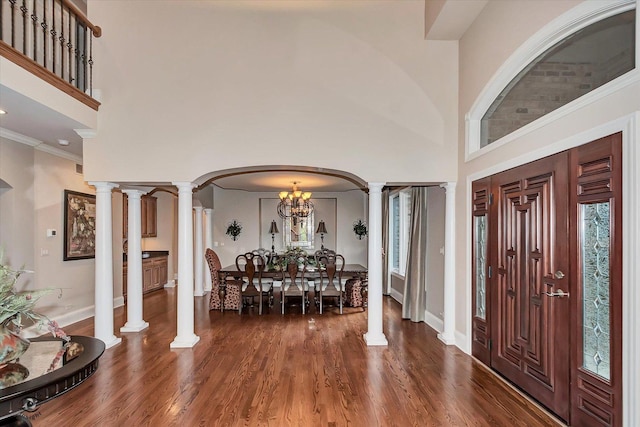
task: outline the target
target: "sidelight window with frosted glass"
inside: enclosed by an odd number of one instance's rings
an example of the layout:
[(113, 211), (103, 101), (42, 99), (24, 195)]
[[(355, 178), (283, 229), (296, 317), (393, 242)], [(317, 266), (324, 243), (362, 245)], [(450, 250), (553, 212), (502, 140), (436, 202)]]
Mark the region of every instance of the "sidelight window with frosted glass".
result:
[(474, 240), (475, 282), (475, 305), (476, 309), (475, 316), (482, 319), (486, 319), (486, 288), (487, 284), (486, 271), (487, 243), (487, 214), (480, 216), (474, 216)]
[(610, 283), (609, 279), (610, 265), (610, 206), (608, 202), (581, 205), (581, 233), (580, 231), (582, 269), (581, 274), (583, 291), (582, 304), (583, 365), (584, 369), (609, 380), (611, 375), (610, 298)]

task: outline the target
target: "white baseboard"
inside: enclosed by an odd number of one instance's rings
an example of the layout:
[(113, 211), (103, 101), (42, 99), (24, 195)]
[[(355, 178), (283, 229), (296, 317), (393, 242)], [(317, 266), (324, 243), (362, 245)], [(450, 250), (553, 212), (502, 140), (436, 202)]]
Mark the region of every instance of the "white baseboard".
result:
[(425, 323), (435, 330), (439, 333), (443, 332), (444, 328), (443, 320), (428, 311), (425, 311)]
[(401, 304), (402, 304), (403, 298), (403, 294), (396, 290), (392, 288), (390, 291), (389, 295), (395, 300)]
[[(63, 328), (74, 323), (81, 321), (94, 316), (95, 314), (95, 306), (92, 305), (87, 307), (66, 313), (61, 314), (49, 317), (50, 319), (56, 321), (61, 328)], [(48, 334), (49, 332), (46, 326), (39, 328), (35, 324), (29, 327), (24, 329), (23, 333), (26, 338), (32, 338)]]
[(119, 307), (124, 306), (125, 302), (124, 297), (122, 296), (118, 297), (117, 296), (114, 300), (114, 308), (118, 308)]

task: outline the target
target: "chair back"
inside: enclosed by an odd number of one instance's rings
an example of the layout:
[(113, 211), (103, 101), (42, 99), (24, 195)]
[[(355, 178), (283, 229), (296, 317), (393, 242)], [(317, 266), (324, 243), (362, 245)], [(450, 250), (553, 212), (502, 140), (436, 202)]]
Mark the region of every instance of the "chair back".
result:
[(330, 284), (336, 285), (335, 280), (337, 278), (337, 284), (341, 283), (345, 262), (343, 255), (332, 253), (334, 254), (328, 253), (316, 257), (316, 263), (318, 267), (321, 281), (321, 284), (325, 276)]
[(253, 283), (255, 278), (259, 280), (261, 279), (262, 272), (264, 271), (264, 262), (263, 257), (252, 252), (248, 252), (237, 256), (235, 261), (237, 270), (243, 272), (247, 278), (249, 283)]
[(210, 310), (216, 310), (220, 309), (222, 304), (220, 296), (220, 284), (219, 272), (222, 268), (220, 260), (217, 254), (212, 249), (208, 248), (205, 251), (205, 258), (209, 267), (210, 272), (212, 281), (212, 288), (210, 298)]

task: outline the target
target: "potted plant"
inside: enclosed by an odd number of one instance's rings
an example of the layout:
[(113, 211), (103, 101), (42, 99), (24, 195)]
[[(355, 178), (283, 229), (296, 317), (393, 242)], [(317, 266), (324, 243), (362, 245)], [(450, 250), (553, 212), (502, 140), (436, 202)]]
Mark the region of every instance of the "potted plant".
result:
[(238, 220), (233, 220), (228, 226), (226, 232), (226, 234), (230, 236), (234, 241), (236, 241), (238, 236), (241, 234), (242, 228), (241, 224), (236, 221)]
[(360, 219), (353, 224), (353, 228), (354, 232), (360, 241), (366, 234), (367, 236), (367, 227), (365, 223)]
[(44, 326), (55, 336), (68, 341), (68, 337), (55, 321), (51, 320), (46, 316), (35, 311), (34, 308), (39, 298), (55, 290), (50, 288), (35, 290), (16, 291), (14, 287), (20, 276), (27, 271), (22, 269), (14, 270), (0, 262), (0, 364), (5, 364), (16, 361), (28, 348), (30, 344), (28, 340), (20, 336), (25, 320), (37, 325), (39, 329)]

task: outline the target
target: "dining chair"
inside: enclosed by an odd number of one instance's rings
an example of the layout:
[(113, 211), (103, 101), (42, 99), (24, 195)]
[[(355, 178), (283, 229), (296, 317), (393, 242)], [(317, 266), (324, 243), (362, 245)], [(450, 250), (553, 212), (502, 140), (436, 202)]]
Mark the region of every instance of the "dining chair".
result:
[[(262, 282), (262, 277), (265, 267), (263, 256), (248, 251), (247, 253), (238, 255), (235, 262), (237, 270), (242, 273), (241, 299), (243, 303), (250, 298), (253, 302), (256, 296), (259, 300), (259, 314), (261, 315), (263, 311), (263, 297), (265, 293), (268, 293), (271, 286)], [(241, 313), (242, 308), (239, 309)]]
[(334, 297), (338, 298), (339, 304), (339, 313), (343, 314), (343, 300), (344, 286), (342, 278), (345, 262), (344, 257), (339, 254), (328, 254), (322, 254), (316, 257), (316, 264), (318, 268), (319, 279), (315, 284), (316, 292), (318, 296), (316, 303), (320, 314), (324, 313), (323, 312), (324, 297)]
[(287, 300), (292, 297), (300, 297), (302, 314), (306, 314), (306, 308), (309, 302), (308, 300), (309, 284), (308, 276), (313, 264), (312, 258), (305, 255), (298, 255), (296, 262), (288, 262), (282, 268), (282, 282), (280, 287), (281, 303), (281, 313), (285, 314), (285, 307)]
[(210, 310), (236, 310), (241, 307), (240, 300), (240, 282), (232, 278), (225, 279), (223, 284), (220, 278), (220, 273), (222, 266), (219, 258), (215, 251), (209, 248), (205, 249), (205, 258), (209, 267), (212, 281), (212, 288), (210, 298)]

